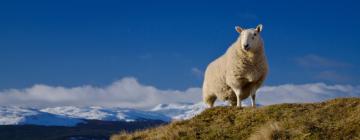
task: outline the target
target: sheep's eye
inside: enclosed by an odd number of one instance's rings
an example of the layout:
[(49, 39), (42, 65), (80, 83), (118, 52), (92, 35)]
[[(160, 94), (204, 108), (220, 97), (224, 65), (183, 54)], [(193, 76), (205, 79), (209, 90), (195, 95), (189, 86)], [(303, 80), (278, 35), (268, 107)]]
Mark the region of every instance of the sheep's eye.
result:
[(254, 37), (255, 36), (258, 34), (254, 33)]

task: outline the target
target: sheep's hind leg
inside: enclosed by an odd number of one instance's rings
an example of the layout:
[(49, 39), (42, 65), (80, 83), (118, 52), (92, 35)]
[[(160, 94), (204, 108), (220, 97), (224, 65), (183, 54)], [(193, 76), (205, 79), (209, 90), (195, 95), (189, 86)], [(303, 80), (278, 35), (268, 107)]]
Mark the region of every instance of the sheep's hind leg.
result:
[(236, 99), (237, 102), (236, 106), (240, 108), (242, 107), (241, 102), (242, 102), (240, 97), (241, 91), (241, 89), (233, 89), (236, 95), (236, 97), (237, 101)]
[(258, 90), (254, 87), (253, 86), (250, 90), (251, 99), (252, 107), (255, 108), (256, 108), (256, 99), (255, 101), (256, 97), (256, 90)]
[(256, 94), (254, 93), (252, 93), (251, 96), (252, 107), (255, 108), (256, 108), (256, 101), (255, 103)]

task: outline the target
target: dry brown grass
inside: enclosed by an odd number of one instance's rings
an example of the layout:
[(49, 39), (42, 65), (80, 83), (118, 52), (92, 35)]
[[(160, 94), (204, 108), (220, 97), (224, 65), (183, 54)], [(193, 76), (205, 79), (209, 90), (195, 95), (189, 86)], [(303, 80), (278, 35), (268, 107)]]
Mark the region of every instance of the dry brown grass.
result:
[(285, 139), (289, 139), (289, 135), (288, 133), (282, 126), (279, 122), (269, 122), (264, 125), (265, 126), (259, 127), (261, 128), (257, 130), (250, 136), (249, 140), (276, 140)]
[(260, 107), (256, 109), (252, 108), (239, 109), (235, 107), (217, 107), (207, 110), (190, 120), (174, 122), (170, 124), (151, 129), (129, 133), (123, 132), (112, 137), (112, 140), (130, 139), (128, 140), (147, 139), (151, 140), (160, 139), (166, 140), (181, 139), (205, 139), (209, 140), (236, 139), (315, 139), (340, 140), (339, 139), (351, 140), (360, 138), (360, 98), (347, 98), (345, 99), (336, 99), (321, 103), (305, 104), (283, 104)]

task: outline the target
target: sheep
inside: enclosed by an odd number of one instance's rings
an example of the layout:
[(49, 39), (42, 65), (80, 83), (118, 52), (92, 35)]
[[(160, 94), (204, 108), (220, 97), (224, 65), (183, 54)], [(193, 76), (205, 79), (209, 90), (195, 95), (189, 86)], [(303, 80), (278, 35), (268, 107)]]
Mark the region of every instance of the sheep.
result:
[(209, 64), (205, 72), (203, 86), (203, 100), (210, 108), (214, 106), (214, 102), (218, 99), (225, 101), (229, 101), (231, 106), (236, 106), (241, 108), (241, 101), (251, 96), (252, 107), (256, 107), (255, 99), (256, 95), (256, 91), (260, 88), (266, 78), (268, 71), (268, 66), (267, 61), (264, 50), (264, 44), (260, 34), (263, 28), (262, 24), (259, 24), (256, 28), (246, 29), (236, 26), (235, 29), (239, 34), (239, 36), (235, 42), (227, 49), (226, 53), (221, 56)]

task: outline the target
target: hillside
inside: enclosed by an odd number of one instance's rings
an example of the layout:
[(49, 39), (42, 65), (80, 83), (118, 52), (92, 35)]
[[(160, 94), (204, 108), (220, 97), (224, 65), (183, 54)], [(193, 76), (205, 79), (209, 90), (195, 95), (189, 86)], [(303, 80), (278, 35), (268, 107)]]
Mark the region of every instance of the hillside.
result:
[(234, 107), (216, 107), (212, 109), (208, 109), (199, 115), (189, 120), (174, 122), (170, 124), (155, 128), (142, 131), (138, 131), (134, 133), (121, 132), (120, 134), (112, 136), (112, 140), (133, 139), (221, 139), (252, 139), (256, 140), (265, 139), (336, 139), (360, 139), (360, 98), (344, 98), (342, 99), (335, 99), (320, 103), (298, 104), (283, 104), (260, 107), (256, 109), (252, 108), (239, 109)]

